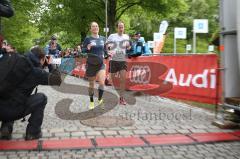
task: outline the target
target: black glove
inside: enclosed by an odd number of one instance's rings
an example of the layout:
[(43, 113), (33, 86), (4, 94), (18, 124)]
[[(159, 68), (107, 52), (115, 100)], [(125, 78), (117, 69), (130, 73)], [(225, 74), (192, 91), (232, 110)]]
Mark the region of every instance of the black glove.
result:
[(56, 85), (60, 86), (62, 81), (61, 77), (61, 73), (56, 69), (55, 69), (50, 73), (48, 81), (49, 85)]

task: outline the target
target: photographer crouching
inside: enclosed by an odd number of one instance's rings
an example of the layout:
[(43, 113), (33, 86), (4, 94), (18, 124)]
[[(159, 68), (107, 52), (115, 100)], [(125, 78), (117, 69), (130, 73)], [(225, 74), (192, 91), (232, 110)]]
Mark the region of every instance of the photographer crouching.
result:
[[(20, 63), (18, 59), (18, 67), (16, 72), (23, 73), (16, 75), (12, 73), (8, 73), (5, 82), (11, 82), (15, 84), (4, 84), (15, 88), (9, 88), (11, 91), (6, 90), (6, 92), (0, 92), (0, 121), (2, 121), (0, 132), (0, 138), (8, 140), (11, 139), (13, 128), (14, 121), (25, 117), (30, 114), (30, 118), (28, 120), (28, 124), (26, 130), (26, 134), (25, 139), (28, 140), (38, 139), (42, 137), (41, 127), (43, 120), (44, 114), (44, 110), (47, 103), (47, 98), (45, 94), (36, 92), (32, 94), (35, 88), (39, 85), (61, 85), (61, 75), (58, 70), (54, 70), (49, 73), (44, 70), (43, 66), (48, 64), (47, 59), (44, 51), (39, 46), (32, 48), (30, 52), (23, 57), (20, 55), (10, 55), (10, 60), (15, 56), (22, 60)], [(15, 81), (18, 80), (15, 76), (19, 76), (24, 75), (23, 79), (17, 82)]]

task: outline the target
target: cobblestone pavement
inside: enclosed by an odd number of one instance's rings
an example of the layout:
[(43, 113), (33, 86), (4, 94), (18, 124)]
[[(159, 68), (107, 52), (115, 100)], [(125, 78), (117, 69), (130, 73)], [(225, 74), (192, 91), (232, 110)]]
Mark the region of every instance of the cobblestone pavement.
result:
[(14, 152), (12, 151), (0, 152), (0, 159), (60, 159), (94, 159), (92, 158), (101, 159), (99, 158), (106, 159), (240, 159), (240, 142), (229, 142), (227, 143), (204, 144), (194, 145), (168, 146), (145, 147), (123, 148), (94, 149), (71, 150), (51, 151), (40, 151), (42, 152), (34, 151), (20, 151)]
[[(220, 132), (228, 132), (232, 130), (222, 130), (210, 124), (214, 119), (214, 113), (199, 108), (195, 108), (183, 103), (164, 98), (153, 96), (149, 96), (145, 95), (136, 97), (136, 104), (123, 106), (118, 105), (103, 115), (103, 116), (120, 117), (127, 119), (132, 120), (134, 124), (130, 126), (104, 127), (91, 127), (82, 124), (80, 120), (64, 120), (59, 118), (55, 112), (55, 107), (57, 103), (64, 98), (68, 98), (73, 101), (70, 107), (70, 111), (74, 113), (79, 113), (88, 110), (88, 105), (89, 101), (88, 96), (70, 93), (63, 93), (54, 89), (54, 88), (46, 86), (39, 86), (39, 92), (44, 92), (48, 97), (48, 103), (45, 110), (44, 122), (42, 127), (43, 131), (43, 136), (45, 139), (49, 138), (53, 139), (72, 138), (89, 138), (102, 137), (135, 136), (155, 134), (174, 134), (178, 133), (185, 134), (193, 133)], [(27, 122), (16, 121), (14, 127), (13, 139), (21, 139), (24, 135)], [(88, 86), (88, 82), (81, 79), (70, 76), (65, 77), (65, 83), (72, 85), (77, 88), (79, 86)], [(106, 91), (117, 94), (115, 90), (111, 87), (106, 87)], [(128, 91), (129, 96), (133, 93)]]
[[(144, 95), (136, 97), (136, 103), (123, 106), (118, 105), (111, 110), (101, 116), (112, 118), (122, 118), (130, 120), (133, 124), (129, 126), (121, 126), (121, 121), (115, 121), (111, 126), (101, 127), (94, 127), (83, 125), (80, 119), (66, 120), (56, 114), (55, 110), (56, 104), (64, 98), (68, 98), (73, 101), (69, 108), (72, 113), (79, 113), (87, 110), (89, 100), (87, 96), (74, 93), (66, 93), (58, 91), (54, 88), (45, 86), (39, 86), (39, 92), (44, 92), (48, 97), (48, 103), (46, 107), (44, 120), (42, 128), (43, 130), (43, 139), (49, 139), (82, 138), (133, 136), (137, 136), (159, 134), (185, 134), (196, 133), (219, 132), (229, 132), (233, 130), (222, 130), (210, 124), (214, 119), (214, 113), (199, 108), (195, 108), (185, 104), (164, 98)], [(48, 151), (0, 151), (0, 159), (45, 159), (43, 158), (53, 159), (58, 158), (63, 159), (74, 158), (72, 159), (81, 158), (87, 159), (98, 158), (107, 158), (111, 159), (120, 158), (129, 159), (127, 158), (142, 159), (180, 159), (191, 158), (196, 159), (200, 158), (205, 159), (223, 159), (240, 158), (240, 142), (221, 142), (223, 143), (207, 144), (179, 145), (163, 146), (112, 148), (103, 148), (74, 150)], [(16, 121), (14, 127), (13, 139), (23, 139), (27, 122)], [(81, 79), (70, 76), (66, 76), (65, 81), (67, 84), (71, 85), (77, 89), (80, 86), (87, 86), (88, 82)], [(111, 87), (106, 87), (106, 91), (117, 94)], [(132, 96), (132, 92), (126, 92), (128, 96)]]

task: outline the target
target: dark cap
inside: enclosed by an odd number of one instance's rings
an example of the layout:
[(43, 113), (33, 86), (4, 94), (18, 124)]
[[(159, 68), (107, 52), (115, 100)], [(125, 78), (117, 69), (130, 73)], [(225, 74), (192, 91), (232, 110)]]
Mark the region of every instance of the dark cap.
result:
[(51, 40), (57, 40), (57, 37), (54, 35), (52, 35), (51, 38)]
[(136, 32), (135, 35), (141, 35), (141, 33), (140, 32)]

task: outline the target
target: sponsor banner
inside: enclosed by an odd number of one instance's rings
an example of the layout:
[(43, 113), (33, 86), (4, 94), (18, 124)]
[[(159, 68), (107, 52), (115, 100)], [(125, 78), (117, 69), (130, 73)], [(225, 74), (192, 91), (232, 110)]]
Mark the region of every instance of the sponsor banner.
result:
[(162, 35), (160, 40), (156, 41), (154, 41), (154, 46), (153, 51), (156, 55), (156, 53), (161, 53), (165, 42), (166, 35)]
[[(128, 67), (128, 71), (126, 77), (126, 89), (134, 91), (140, 91), (150, 95), (157, 95), (172, 98), (182, 99), (214, 104), (216, 103), (218, 98), (221, 91), (220, 84), (217, 88), (217, 83), (219, 81), (219, 77), (217, 72), (218, 64), (218, 59), (217, 55), (213, 54), (208, 54), (206, 55), (189, 55), (185, 56), (181, 55), (177, 56), (143, 56), (135, 58), (128, 59), (127, 63)], [(84, 77), (85, 65), (83, 61), (81, 62), (76, 62), (77, 67), (73, 70), (73, 74), (79, 75), (80, 77)], [(117, 72), (115, 76), (112, 80), (114, 86), (119, 87), (120, 81), (120, 77)], [(106, 68), (108, 71), (108, 61), (105, 61)]]
[(55, 58), (55, 63), (56, 61), (59, 62), (60, 60), (60, 65), (59, 67), (60, 71), (67, 74), (71, 74), (73, 69), (75, 68), (75, 59), (73, 58), (62, 58), (61, 60), (59, 59), (56, 60)]
[(208, 19), (194, 19), (193, 24), (193, 32), (198, 33), (208, 33)]
[[(173, 98), (189, 100), (201, 102), (214, 104), (218, 101), (215, 100), (220, 97), (216, 93), (221, 90), (220, 86), (217, 87), (218, 78), (217, 71), (218, 65), (217, 61), (218, 57), (214, 54), (210, 55), (200, 55), (178, 56), (162, 56), (140, 57), (133, 59), (128, 60), (128, 71), (126, 79), (126, 88), (130, 90), (141, 91), (148, 94), (153, 95), (158, 95), (166, 97)], [(113, 81), (114, 85), (119, 86), (119, 75), (116, 75), (115, 81)]]
[(161, 23), (159, 29), (159, 33), (163, 35), (164, 34), (165, 34), (169, 25), (167, 21), (165, 20), (161, 21)]
[(163, 96), (182, 99), (191, 100), (201, 102), (214, 104), (217, 102), (217, 98), (219, 98), (219, 94), (221, 90), (219, 82), (218, 67), (218, 59), (217, 55), (214, 54), (210, 55), (200, 55), (184, 56), (164, 57), (164, 59), (161, 59), (160, 62), (168, 67), (168, 70), (163, 76), (159, 77), (167, 83), (169, 82), (173, 85), (173, 89)]
[(177, 39), (186, 39), (187, 35), (187, 28), (181, 28), (178, 27), (174, 28), (174, 38)]

